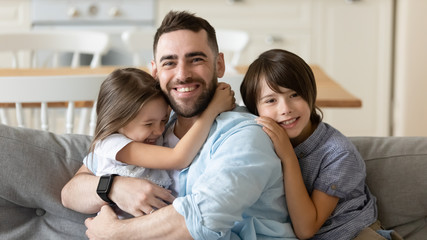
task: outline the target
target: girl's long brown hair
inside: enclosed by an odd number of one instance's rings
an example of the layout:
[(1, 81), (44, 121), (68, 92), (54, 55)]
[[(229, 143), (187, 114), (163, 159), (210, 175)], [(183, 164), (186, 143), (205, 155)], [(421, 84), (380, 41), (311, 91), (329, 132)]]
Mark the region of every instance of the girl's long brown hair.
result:
[(119, 129), (127, 124), (133, 119), (135, 118), (141, 108), (149, 101), (155, 98), (160, 97), (165, 98), (160, 88), (159, 84), (151, 75), (144, 71), (136, 68), (125, 68), (115, 70), (105, 79), (100, 88), (96, 108), (97, 118), (95, 132), (89, 151), (92, 152), (97, 142), (102, 140), (113, 133), (117, 133)]

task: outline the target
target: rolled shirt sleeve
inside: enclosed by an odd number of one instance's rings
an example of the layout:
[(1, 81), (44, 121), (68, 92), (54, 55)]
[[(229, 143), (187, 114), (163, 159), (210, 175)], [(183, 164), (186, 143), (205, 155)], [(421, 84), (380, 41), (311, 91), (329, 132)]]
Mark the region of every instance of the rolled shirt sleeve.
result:
[(185, 181), (180, 181), (185, 196), (177, 198), (173, 204), (176, 210), (185, 218), (187, 227), (194, 239), (295, 239), (286, 207), (283, 184), (283, 179), (280, 161), (276, 155), (272, 144), (269, 138), (252, 118), (248, 119), (248, 114), (232, 113), (222, 113), (213, 126), (210, 135), (196, 158), (190, 167), (181, 172)]

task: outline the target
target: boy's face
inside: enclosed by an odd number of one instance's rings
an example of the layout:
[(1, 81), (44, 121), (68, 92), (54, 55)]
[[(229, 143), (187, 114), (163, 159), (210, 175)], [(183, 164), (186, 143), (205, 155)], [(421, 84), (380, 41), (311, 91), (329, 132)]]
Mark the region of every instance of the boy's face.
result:
[(279, 93), (274, 91), (269, 87), (263, 78), (260, 83), (260, 94), (257, 100), (257, 109), (260, 116), (270, 117), (285, 129), (290, 139), (294, 142), (300, 143), (306, 139), (312, 132), (311, 126), (312, 126), (310, 119), (310, 108), (307, 102), (293, 90), (279, 86), (280, 91)]
[(222, 54), (215, 56), (208, 44), (207, 35), (206, 31), (202, 30), (197, 33), (189, 30), (179, 30), (163, 34), (159, 39), (155, 58), (155, 62), (152, 62), (152, 75), (158, 80), (163, 91), (169, 99), (172, 107), (179, 115), (186, 117), (192, 117), (201, 113), (208, 105), (215, 91), (217, 83), (217, 77), (222, 77), (224, 73), (224, 62)]

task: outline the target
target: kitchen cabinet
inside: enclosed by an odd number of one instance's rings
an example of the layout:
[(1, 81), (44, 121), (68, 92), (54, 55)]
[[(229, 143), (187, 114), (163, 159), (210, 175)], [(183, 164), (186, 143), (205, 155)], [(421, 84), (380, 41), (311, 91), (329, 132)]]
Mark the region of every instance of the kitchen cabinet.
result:
[(313, 27), (316, 38), (313, 48), (312, 60), (320, 65), (331, 77), (356, 96), (362, 99), (362, 107), (357, 109), (323, 109), (325, 115), (324, 120), (330, 123), (347, 135), (382, 136), (388, 136), (391, 132), (391, 84), (393, 37), (393, 0), (361, 0), (357, 1), (331, 0), (316, 1), (316, 20)]
[[(31, 0), (0, 0), (0, 32), (9, 31), (29, 30), (31, 28), (30, 15), (30, 10)], [(11, 67), (11, 56), (7, 53), (0, 53), (0, 67)], [(3, 44), (8, 44), (6, 43), (0, 43)]]
[(311, 64), (316, 64), (323, 68), (327, 74), (357, 97), (362, 99), (362, 107), (349, 109), (343, 108), (323, 108), (324, 120), (340, 130), (346, 135), (353, 136), (386, 136), (390, 134), (391, 128), (391, 72), (393, 28), (393, 0), (267, 0), (263, 1), (251, 0), (208, 0), (204, 1), (192, 0), (158, 0), (157, 26), (165, 15), (171, 10), (187, 10), (206, 19), (216, 28), (238, 29), (247, 31), (250, 35), (250, 42), (242, 55), (240, 64), (245, 65), (250, 63), (263, 51), (274, 48), (281, 48), (294, 52)]
[(250, 64), (259, 54), (268, 49), (277, 48), (281, 48), (296, 52), (306, 59), (311, 59), (312, 31), (312, 6), (315, 1), (307, 0), (223, 0), (219, 1), (215, 0), (202, 1), (194, 0), (184, 0), (180, 1), (170, 0), (158, 0), (158, 14), (157, 25), (160, 25), (163, 18), (170, 10), (187, 10), (206, 19), (217, 29), (221, 28), (242, 30), (247, 31), (250, 35), (250, 40), (244, 52), (242, 53), (239, 64), (244, 65)]

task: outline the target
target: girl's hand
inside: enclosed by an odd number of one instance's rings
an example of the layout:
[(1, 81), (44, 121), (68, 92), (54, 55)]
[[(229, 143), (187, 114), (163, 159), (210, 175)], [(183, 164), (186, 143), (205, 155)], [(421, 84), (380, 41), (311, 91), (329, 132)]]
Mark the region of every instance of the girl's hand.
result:
[(260, 117), (256, 118), (257, 123), (263, 126), (263, 130), (268, 134), (272, 141), (274, 145), (276, 153), (281, 159), (283, 163), (288, 159), (290, 159), (290, 154), (295, 154), (292, 145), (285, 129), (278, 124), (272, 119), (268, 117)]
[(235, 102), (234, 92), (229, 84), (223, 82), (219, 82), (216, 91), (212, 100), (207, 109), (211, 108), (211, 109), (215, 115), (215, 116), (221, 113), (221, 112), (228, 111), (234, 109), (236, 105)]

